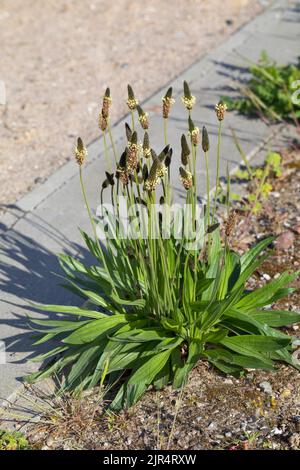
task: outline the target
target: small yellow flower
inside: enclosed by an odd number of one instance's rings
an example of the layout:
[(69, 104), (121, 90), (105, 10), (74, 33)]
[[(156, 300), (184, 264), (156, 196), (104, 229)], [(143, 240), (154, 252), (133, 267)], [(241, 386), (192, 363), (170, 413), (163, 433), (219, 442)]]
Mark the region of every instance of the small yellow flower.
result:
[(77, 144), (74, 150), (76, 162), (77, 162), (80, 167), (84, 162), (86, 158), (88, 153), (86, 148), (83, 143), (82, 139), (79, 137), (77, 141)]
[(138, 116), (140, 117), (138, 118), (141, 125), (144, 130), (147, 130), (149, 127), (148, 113), (144, 113)]
[(193, 130), (189, 131), (188, 135), (190, 136), (191, 140), (193, 145), (196, 146), (198, 145), (199, 141), (200, 132), (198, 127), (194, 127)]
[(133, 98), (134, 99), (129, 99), (127, 100), (127, 104), (130, 110), (133, 110), (137, 108), (135, 107), (137, 107), (139, 103), (137, 99)]
[(193, 178), (191, 172), (190, 172), (182, 167), (181, 166), (179, 170), (180, 174), (180, 179), (185, 189), (188, 190), (193, 186)]
[(192, 95), (189, 97), (184, 96), (181, 98), (183, 103), (187, 110), (192, 110), (192, 109), (196, 102), (196, 97), (193, 95)]
[(169, 117), (170, 110), (172, 105), (175, 103), (175, 100), (172, 98), (168, 96), (164, 96), (163, 98), (162, 96), (163, 108), (163, 118), (166, 119)]
[(108, 120), (105, 116), (102, 109), (100, 115), (99, 113), (98, 124), (100, 129), (104, 132), (107, 128), (108, 124)]
[(219, 103), (215, 105), (215, 109), (218, 120), (220, 121), (224, 120), (225, 114), (227, 110), (227, 105), (225, 103), (221, 102), (219, 102)]

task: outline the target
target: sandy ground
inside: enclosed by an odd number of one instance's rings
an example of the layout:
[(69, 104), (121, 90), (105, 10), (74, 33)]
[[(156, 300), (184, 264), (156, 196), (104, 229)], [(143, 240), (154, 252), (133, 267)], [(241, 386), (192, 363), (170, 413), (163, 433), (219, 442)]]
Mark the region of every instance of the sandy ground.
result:
[(127, 111), (124, 102), (127, 82), (132, 83), (138, 95), (145, 98), (230, 34), (262, 9), (257, 0), (178, 0), (174, 2), (163, 0), (153, 0), (146, 2), (135, 0), (48, 0), (44, 2), (37, 0), (0, 0), (0, 41), (1, 45), (0, 80), (6, 82), (7, 106), (0, 105), (0, 204), (11, 204), (36, 184), (40, 182), (71, 157), (75, 139), (79, 133), (87, 142), (98, 136), (98, 131), (96, 123), (101, 96), (106, 86), (110, 85), (115, 105), (112, 109), (113, 122)]

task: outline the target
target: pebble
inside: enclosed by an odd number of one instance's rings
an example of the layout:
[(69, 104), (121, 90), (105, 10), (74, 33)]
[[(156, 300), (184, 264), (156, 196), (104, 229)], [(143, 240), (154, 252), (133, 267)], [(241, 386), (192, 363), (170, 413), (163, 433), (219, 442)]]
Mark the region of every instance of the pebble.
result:
[(263, 392), (268, 394), (271, 395), (273, 394), (272, 386), (271, 386), (270, 382), (266, 381), (262, 381), (259, 385), (259, 387)]
[(290, 444), (292, 449), (294, 450), (298, 450), (300, 447), (300, 435), (299, 433), (295, 433), (290, 436), (289, 441)]
[(275, 428), (271, 430), (271, 435), (280, 435), (284, 432), (276, 427)]
[(295, 428), (297, 432), (300, 432), (300, 416), (298, 415), (294, 416), (293, 415), (292, 419), (295, 424)]
[(208, 426), (209, 431), (210, 430), (213, 430), (217, 428), (217, 426), (215, 422), (211, 422)]
[(266, 280), (268, 281), (271, 280), (271, 276), (269, 274), (265, 273), (264, 273), (262, 277)]
[(294, 235), (291, 231), (285, 231), (280, 234), (276, 241), (276, 245), (278, 249), (285, 250), (286, 250), (292, 247), (294, 243), (295, 236)]

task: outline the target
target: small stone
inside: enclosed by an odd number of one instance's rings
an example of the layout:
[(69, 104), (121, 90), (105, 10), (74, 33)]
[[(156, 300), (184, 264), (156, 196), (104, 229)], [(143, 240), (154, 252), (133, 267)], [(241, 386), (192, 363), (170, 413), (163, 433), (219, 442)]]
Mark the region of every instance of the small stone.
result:
[(213, 430), (217, 428), (216, 423), (214, 422), (210, 422), (209, 426), (208, 424), (208, 429), (211, 430)]
[(280, 435), (284, 432), (276, 427), (275, 428), (271, 430), (271, 435)]
[(226, 438), (231, 438), (232, 437), (232, 433), (229, 431), (224, 434)]
[(289, 441), (290, 445), (293, 450), (298, 450), (300, 447), (300, 433), (295, 433), (290, 436)]
[(50, 447), (53, 445), (54, 441), (53, 437), (51, 436), (49, 436), (46, 442), (46, 444), (49, 448)]
[(225, 378), (224, 380), (224, 384), (227, 384), (232, 385), (233, 383), (232, 379), (228, 378)]
[(276, 241), (276, 247), (281, 250), (287, 250), (292, 247), (294, 243), (295, 235), (290, 231), (285, 231), (280, 234)]
[(266, 381), (262, 381), (259, 385), (259, 388), (265, 393), (271, 395), (273, 394), (272, 386), (271, 386), (270, 382)]
[(292, 419), (295, 424), (295, 428), (297, 432), (300, 432), (300, 416), (298, 415), (294, 416), (293, 415)]
[(262, 277), (266, 280), (268, 281), (271, 280), (271, 276), (269, 274), (265, 273), (264, 273)]
[(295, 331), (299, 330), (299, 326), (298, 325), (294, 325), (293, 324), (292, 329)]

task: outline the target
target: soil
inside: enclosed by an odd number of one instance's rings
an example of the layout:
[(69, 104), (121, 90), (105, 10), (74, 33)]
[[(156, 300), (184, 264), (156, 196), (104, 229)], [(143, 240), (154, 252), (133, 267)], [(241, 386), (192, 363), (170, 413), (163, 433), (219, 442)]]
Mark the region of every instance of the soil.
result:
[[(272, 449), (279, 450), (300, 449), (300, 372), (285, 365), (279, 365), (275, 372), (249, 370), (242, 378), (225, 377), (207, 363), (199, 362), (190, 375), (186, 387), (181, 391), (175, 391), (169, 386), (161, 391), (149, 390), (140, 402), (129, 410), (116, 414), (106, 414), (105, 409), (106, 403), (99, 396), (99, 391), (93, 391), (77, 399), (66, 397), (54, 399), (53, 408), (42, 416), (41, 422), (28, 428), (27, 435), (33, 448), (52, 449), (223, 449), (233, 450)], [(289, 150), (283, 153), (283, 176), (272, 180), (273, 189), (268, 200), (259, 214), (246, 220), (241, 218), (231, 242), (240, 250), (267, 235), (274, 233), (279, 234), (274, 253), (251, 278), (252, 286), (262, 285), (286, 269), (293, 270), (300, 269), (300, 151)], [(299, 278), (294, 284), (295, 292), (287, 298), (278, 302), (275, 306), (284, 309), (300, 311)], [(283, 329), (289, 334), (300, 338), (300, 324)]]
[(0, 68), (0, 80), (6, 84), (7, 106), (0, 105), (0, 204), (11, 204), (37, 184), (41, 182), (71, 157), (76, 137), (81, 134), (85, 142), (89, 142), (98, 136), (97, 121), (101, 98), (106, 86), (110, 86), (114, 103), (123, 104), (119, 106), (112, 106), (112, 123), (127, 112), (125, 101), (127, 83), (132, 83), (139, 99), (144, 99), (183, 70), (194, 61), (213, 48), (263, 8), (258, 0), (177, 0), (175, 9), (165, 0), (152, 0), (148, 2), (132, 0), (85, 0), (78, 2), (67, 0), (42, 2), (38, 0), (0, 0), (1, 61)]

